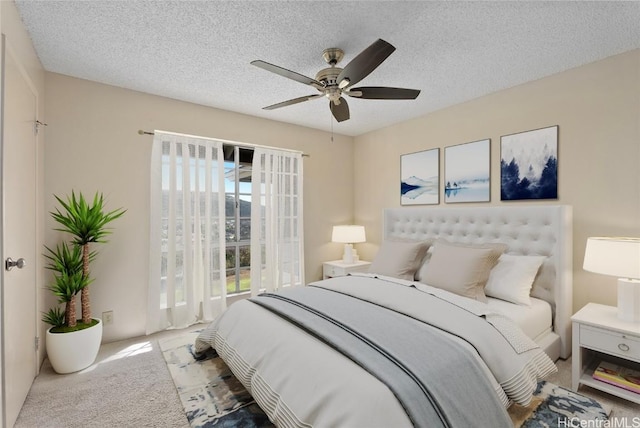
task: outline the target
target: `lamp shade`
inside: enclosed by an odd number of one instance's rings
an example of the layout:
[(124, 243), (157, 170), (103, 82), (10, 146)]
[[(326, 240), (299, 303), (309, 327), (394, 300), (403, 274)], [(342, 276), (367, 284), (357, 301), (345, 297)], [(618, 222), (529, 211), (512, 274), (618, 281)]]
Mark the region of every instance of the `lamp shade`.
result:
[(585, 252), (583, 267), (587, 271), (624, 278), (635, 279), (640, 278), (640, 238), (618, 237), (590, 237), (587, 241)]
[(334, 226), (332, 233), (332, 242), (343, 243), (361, 243), (366, 241), (365, 230), (364, 226), (356, 225), (343, 225), (339, 226)]

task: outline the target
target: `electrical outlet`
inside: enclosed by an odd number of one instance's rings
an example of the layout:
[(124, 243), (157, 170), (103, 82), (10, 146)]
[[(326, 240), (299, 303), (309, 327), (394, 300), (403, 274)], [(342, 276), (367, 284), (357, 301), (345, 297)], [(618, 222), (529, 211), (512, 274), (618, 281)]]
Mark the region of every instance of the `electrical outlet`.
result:
[(109, 325), (113, 323), (113, 311), (107, 311), (102, 313), (102, 320), (104, 325)]

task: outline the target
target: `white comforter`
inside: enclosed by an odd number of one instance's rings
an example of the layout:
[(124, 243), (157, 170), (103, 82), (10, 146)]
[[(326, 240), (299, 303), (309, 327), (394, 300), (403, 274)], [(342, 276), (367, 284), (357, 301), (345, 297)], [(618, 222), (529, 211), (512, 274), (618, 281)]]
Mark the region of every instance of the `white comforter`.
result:
[[(273, 422), (282, 427), (329, 426), (354, 427), (408, 427), (412, 426), (404, 410), (389, 388), (343, 355), (274, 314), (270, 311), (248, 301), (241, 301), (232, 305), (226, 313), (208, 327), (199, 337), (196, 344), (196, 351), (201, 351), (210, 346), (214, 347)], [(516, 390), (516, 401), (527, 402), (537, 379), (551, 372), (555, 367), (541, 349), (537, 348), (527, 351), (531, 357), (525, 372), (508, 380), (507, 389)], [(425, 292), (452, 300), (456, 305), (466, 305), (469, 300), (421, 285), (421, 290), (405, 287), (414, 284), (389, 278), (381, 279), (394, 282), (403, 292), (386, 296), (392, 305), (405, 305), (410, 312), (418, 308)], [(364, 275), (323, 281), (317, 284), (327, 287), (335, 286), (344, 287), (350, 282), (363, 289), (367, 281), (377, 280)], [(479, 355), (474, 352), (498, 395), (506, 407), (513, 397), (509, 397), (492, 372)], [(467, 309), (485, 318), (491, 318), (493, 314), (486, 313), (485, 306), (471, 301)], [(507, 326), (508, 334), (514, 342), (524, 341), (528, 347), (532, 342), (526, 336), (513, 338), (514, 332), (512, 326)], [(466, 341), (442, 332), (468, 347), (473, 349)], [(495, 326), (500, 330), (503, 321), (497, 316)], [(504, 377), (504, 372), (497, 375)]]

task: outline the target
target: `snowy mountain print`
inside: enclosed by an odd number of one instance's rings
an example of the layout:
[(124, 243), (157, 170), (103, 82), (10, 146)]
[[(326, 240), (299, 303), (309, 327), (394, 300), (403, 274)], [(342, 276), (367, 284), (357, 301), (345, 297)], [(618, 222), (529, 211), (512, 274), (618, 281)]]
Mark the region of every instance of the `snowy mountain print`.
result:
[(439, 202), (439, 148), (425, 151), (403, 155), (401, 157), (401, 174), (400, 185), (401, 205), (436, 204)]

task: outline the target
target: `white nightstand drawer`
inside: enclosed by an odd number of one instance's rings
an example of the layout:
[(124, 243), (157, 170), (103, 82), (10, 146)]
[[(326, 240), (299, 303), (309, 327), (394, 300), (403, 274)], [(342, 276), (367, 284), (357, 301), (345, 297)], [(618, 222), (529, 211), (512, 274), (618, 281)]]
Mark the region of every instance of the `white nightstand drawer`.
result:
[(600, 350), (609, 354), (616, 355), (631, 360), (640, 361), (640, 337), (623, 334), (613, 331), (596, 328), (589, 326), (582, 325), (580, 329), (580, 345), (593, 349)]
[(348, 275), (348, 274), (358, 272), (367, 272), (371, 263), (366, 261), (359, 261), (352, 263), (348, 264), (338, 260), (337, 261), (323, 262), (323, 279)]
[(326, 277), (330, 277), (341, 276), (345, 275), (344, 270), (345, 272), (344, 268), (341, 268), (327, 264), (325, 263), (323, 267), (323, 275)]

